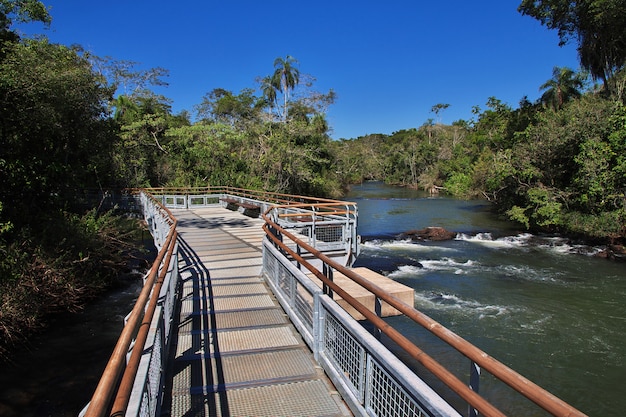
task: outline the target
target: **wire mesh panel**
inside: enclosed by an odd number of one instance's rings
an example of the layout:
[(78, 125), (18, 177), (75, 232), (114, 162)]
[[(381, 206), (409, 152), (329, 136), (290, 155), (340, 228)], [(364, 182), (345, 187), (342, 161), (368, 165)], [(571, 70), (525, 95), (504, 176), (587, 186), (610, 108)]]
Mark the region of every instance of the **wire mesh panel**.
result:
[[(167, 285), (164, 286), (164, 290), (161, 294), (162, 306), (164, 313), (165, 320), (164, 321), (164, 334), (165, 336), (164, 345), (168, 346), (170, 335), (170, 327), (172, 323), (171, 318), (174, 312), (176, 299), (176, 290), (179, 276), (178, 269), (178, 256), (174, 255), (171, 262), (170, 269), (165, 279)], [(174, 254), (178, 254), (178, 243), (174, 250)]]
[(364, 348), (345, 328), (334, 316), (327, 314), (325, 322), (323, 344), (325, 353), (336, 365), (341, 371), (346, 380), (350, 383), (351, 389), (357, 397), (362, 403), (364, 396), (364, 381), (366, 360)]
[(385, 370), (378, 362), (371, 357), (368, 357), (368, 393), (365, 405), (369, 415), (380, 417), (416, 417), (429, 416), (415, 399), (408, 394)]
[(319, 241), (330, 243), (331, 242), (343, 242), (343, 225), (328, 225), (326, 226), (322, 226), (316, 227), (315, 231), (316, 239)]
[(152, 414), (150, 414), (150, 407), (149, 394), (146, 390), (142, 395), (142, 400), (140, 409), (138, 415), (138, 417), (145, 417), (152, 416)]
[(219, 204), (219, 195), (189, 195), (188, 198), (188, 202), (189, 208), (200, 207), (211, 205)]
[(287, 269), (279, 262), (277, 267), (278, 271), (275, 282), (277, 286), (280, 290), (285, 298), (289, 300), (289, 304), (293, 306), (293, 278)]
[(153, 345), (152, 354), (150, 360), (150, 365), (148, 373), (148, 390), (150, 397), (150, 415), (156, 415), (156, 409), (158, 402), (160, 393), (161, 379), (164, 359), (162, 355), (163, 351), (162, 346), (162, 329), (160, 325), (156, 333)]
[(296, 289), (294, 303), (294, 308), (299, 316), (310, 332), (313, 332), (313, 323), (314, 301), (313, 295), (306, 290), (306, 288), (296, 282)]
[(278, 262), (276, 258), (269, 253), (268, 251), (264, 250), (263, 255), (263, 267), (266, 274), (266, 279), (270, 280), (275, 283), (275, 277), (278, 275), (276, 270)]

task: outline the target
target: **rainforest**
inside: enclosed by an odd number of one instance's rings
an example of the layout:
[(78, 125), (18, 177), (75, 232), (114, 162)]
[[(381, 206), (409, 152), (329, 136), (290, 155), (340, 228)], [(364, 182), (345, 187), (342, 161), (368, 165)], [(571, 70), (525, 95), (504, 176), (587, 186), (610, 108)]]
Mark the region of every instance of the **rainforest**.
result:
[(449, 104), (434, 102), (422, 125), (393, 132), (332, 140), (326, 111), (337, 99), (336, 91), (317, 91), (314, 76), (305, 73), (295, 56), (268, 57), (267, 73), (249, 81), (252, 87), (235, 92), (224, 86), (208, 91), (194, 108), (173, 114), (171, 100), (155, 92), (168, 74), (165, 68), (140, 69), (138, 63), (96, 56), (80, 46), (53, 44), (44, 37), (26, 38), (13, 29), (16, 22), (53, 22), (48, 9), (38, 0), (0, 0), (0, 297), (0, 351), (22, 341), (47, 313), (77, 309), (85, 300), (115, 282), (120, 261), (132, 245), (132, 227), (115, 214), (98, 210), (98, 203), (89, 208), (76, 199), (77, 190), (147, 187), (222, 185), (313, 196), (340, 198), (355, 184), (370, 180), (464, 198), (486, 199), (497, 213), (534, 232), (554, 233), (620, 246), (626, 235), (626, 31), (626, 6), (623, 0), (549, 1), (522, 1), (517, 11), (558, 32), (561, 42), (577, 42), (581, 69), (555, 67), (551, 78), (537, 87), (543, 95), (533, 102), (524, 97), (511, 105), (494, 97), (472, 108), (473, 118), (443, 125), (439, 120)]

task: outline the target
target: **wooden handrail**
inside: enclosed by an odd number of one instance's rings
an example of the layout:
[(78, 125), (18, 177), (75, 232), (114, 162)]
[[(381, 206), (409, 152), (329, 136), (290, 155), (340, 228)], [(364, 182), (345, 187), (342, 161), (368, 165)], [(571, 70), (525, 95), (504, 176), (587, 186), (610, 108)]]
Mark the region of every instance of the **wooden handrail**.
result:
[(138, 331), (133, 349), (122, 377), (112, 409), (111, 416), (120, 417), (125, 415), (128, 405), (135, 380), (153, 319), (159, 298), (160, 293), (167, 274), (173, 253), (173, 249), (177, 238), (177, 233), (174, 224), (173, 229), (173, 237), (170, 242), (166, 257), (157, 280), (152, 291), (152, 296), (149, 301), (144, 317)]

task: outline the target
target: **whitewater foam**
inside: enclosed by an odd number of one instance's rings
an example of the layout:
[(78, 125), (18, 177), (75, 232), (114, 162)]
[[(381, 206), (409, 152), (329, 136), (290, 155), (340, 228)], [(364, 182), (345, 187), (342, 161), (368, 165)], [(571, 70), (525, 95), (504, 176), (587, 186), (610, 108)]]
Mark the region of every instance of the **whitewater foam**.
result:
[(498, 238), (494, 238), (491, 233), (478, 233), (475, 235), (460, 233), (456, 236), (455, 240), (479, 244), (489, 247), (496, 248), (515, 248), (524, 249), (532, 247), (538, 248), (558, 254), (581, 254), (590, 256), (594, 256), (603, 250), (602, 248), (583, 245), (572, 244), (567, 238), (559, 237), (549, 237), (537, 236), (527, 233), (523, 233), (513, 236), (507, 236)]
[(415, 252), (429, 252), (433, 251), (446, 252), (456, 252), (457, 249), (441, 246), (426, 245), (413, 242), (409, 239), (404, 240), (373, 240), (364, 242), (360, 245), (363, 250), (376, 251), (397, 251), (399, 250)]
[(446, 293), (424, 292), (416, 292), (414, 296), (417, 309), (423, 308), (453, 312), (458, 312), (467, 315), (475, 315), (478, 319), (491, 318), (509, 314), (520, 310), (519, 308), (506, 306), (487, 304), (483, 304), (475, 300), (471, 300), (463, 299), (456, 295)]
[(498, 248), (519, 248), (526, 247), (533, 235), (525, 233), (514, 236), (507, 236), (494, 239), (491, 233), (479, 233), (474, 236), (462, 233), (458, 233), (455, 239), (457, 240), (480, 244), (486, 246)]

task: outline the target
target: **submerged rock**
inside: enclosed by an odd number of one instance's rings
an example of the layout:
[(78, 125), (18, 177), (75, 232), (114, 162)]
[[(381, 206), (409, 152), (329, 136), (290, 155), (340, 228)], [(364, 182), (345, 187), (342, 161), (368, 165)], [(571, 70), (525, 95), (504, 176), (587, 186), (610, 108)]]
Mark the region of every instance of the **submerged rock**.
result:
[(626, 248), (622, 245), (608, 245), (605, 249), (597, 253), (595, 256), (600, 258), (604, 258), (612, 260), (622, 261), (626, 261)]
[(423, 229), (404, 232), (397, 236), (398, 239), (410, 239), (414, 241), (422, 241), (427, 240), (436, 241), (451, 240), (456, 237), (456, 233), (447, 230), (441, 227), (428, 227)]

